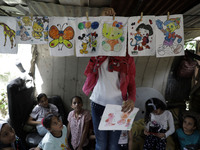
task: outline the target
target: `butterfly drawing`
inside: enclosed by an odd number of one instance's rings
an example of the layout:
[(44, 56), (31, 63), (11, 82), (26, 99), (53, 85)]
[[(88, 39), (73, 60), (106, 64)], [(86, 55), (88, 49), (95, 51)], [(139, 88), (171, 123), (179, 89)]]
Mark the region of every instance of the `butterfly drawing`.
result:
[[(56, 47), (58, 44), (58, 50), (62, 50), (63, 44), (68, 48), (72, 48), (73, 45), (69, 40), (73, 39), (74, 35), (74, 31), (72, 27), (70, 26), (67, 27), (63, 30), (62, 30), (64, 25), (67, 25), (67, 23), (64, 23), (62, 26), (62, 28), (60, 24), (58, 24), (56, 25), (60, 27), (60, 30), (54, 25), (51, 26), (49, 32), (49, 36), (54, 40), (50, 41), (49, 46), (52, 48)], [(60, 46), (59, 48), (59, 44), (62, 44), (61, 48)]]

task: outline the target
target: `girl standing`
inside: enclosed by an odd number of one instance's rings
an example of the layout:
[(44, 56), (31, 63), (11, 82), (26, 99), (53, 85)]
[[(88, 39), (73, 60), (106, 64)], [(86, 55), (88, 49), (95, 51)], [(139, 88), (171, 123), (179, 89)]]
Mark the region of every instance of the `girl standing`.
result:
[(144, 135), (145, 133), (146, 137), (143, 149), (146, 150), (152, 150), (155, 146), (156, 150), (165, 150), (166, 148), (166, 139), (169, 135), (173, 134), (175, 130), (174, 125), (174, 123), (172, 115), (170, 111), (166, 110), (166, 106), (164, 102), (159, 99), (155, 98), (150, 98), (145, 104), (146, 109), (145, 118), (145, 122), (146, 126), (144, 130)]
[(73, 147), (74, 150), (86, 150), (90, 149), (88, 147), (89, 141), (88, 137), (89, 131), (89, 125), (91, 118), (90, 112), (82, 108), (83, 105), (82, 98), (78, 96), (74, 96), (72, 99), (72, 103), (71, 106), (74, 110), (71, 111), (68, 116), (68, 122), (69, 120), (68, 127), (68, 139), (71, 132), (71, 143)]

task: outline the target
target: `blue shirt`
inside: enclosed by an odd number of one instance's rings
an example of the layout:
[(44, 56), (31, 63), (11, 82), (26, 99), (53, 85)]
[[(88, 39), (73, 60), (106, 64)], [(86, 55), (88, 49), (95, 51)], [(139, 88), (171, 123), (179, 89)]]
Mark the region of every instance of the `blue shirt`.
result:
[(189, 135), (185, 134), (181, 128), (176, 130), (176, 135), (177, 133), (178, 138), (181, 148), (181, 150), (188, 149), (196, 150), (200, 145), (200, 134), (198, 130), (196, 130), (192, 133), (194, 134)]

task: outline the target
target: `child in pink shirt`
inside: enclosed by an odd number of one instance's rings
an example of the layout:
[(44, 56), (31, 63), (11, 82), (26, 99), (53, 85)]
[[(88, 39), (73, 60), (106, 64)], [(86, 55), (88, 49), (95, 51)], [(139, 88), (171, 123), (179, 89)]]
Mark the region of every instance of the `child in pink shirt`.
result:
[(71, 107), (74, 109), (69, 113), (68, 118), (68, 122), (69, 122), (67, 127), (68, 131), (67, 133), (69, 138), (71, 132), (71, 144), (74, 150), (88, 150), (89, 139), (88, 138), (89, 128), (89, 124), (91, 119), (91, 115), (89, 111), (82, 108), (83, 105), (82, 98), (78, 96), (76, 96), (72, 98), (72, 102)]

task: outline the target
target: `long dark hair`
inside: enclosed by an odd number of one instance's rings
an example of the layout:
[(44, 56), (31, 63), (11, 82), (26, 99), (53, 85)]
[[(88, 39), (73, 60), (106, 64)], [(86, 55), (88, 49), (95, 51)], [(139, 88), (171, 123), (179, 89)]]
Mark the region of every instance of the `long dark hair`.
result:
[(39, 103), (42, 97), (46, 97), (47, 99), (47, 95), (44, 93), (40, 93), (37, 97), (37, 99), (38, 103)]
[(166, 110), (166, 104), (161, 100), (157, 98), (150, 98), (152, 99), (148, 99), (145, 104), (145, 110), (146, 108), (145, 117), (145, 123), (147, 124), (150, 120), (150, 113), (157, 109)]

